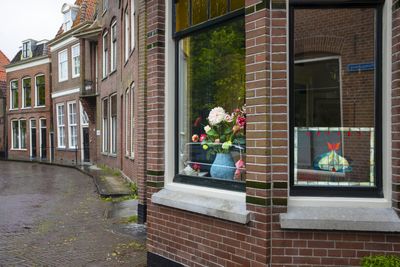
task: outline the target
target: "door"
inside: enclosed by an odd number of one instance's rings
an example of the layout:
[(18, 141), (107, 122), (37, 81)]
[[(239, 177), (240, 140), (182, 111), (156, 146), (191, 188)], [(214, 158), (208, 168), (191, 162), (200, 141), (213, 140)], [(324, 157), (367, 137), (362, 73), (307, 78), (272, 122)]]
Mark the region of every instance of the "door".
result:
[(46, 121), (45, 119), (41, 119), (40, 122), (41, 125), (40, 130), (40, 136), (41, 140), (40, 145), (41, 145), (40, 150), (41, 148), (41, 154), (40, 152), (41, 159), (46, 159), (47, 157), (47, 136)]
[(83, 130), (82, 135), (83, 133), (83, 149), (84, 153), (83, 158), (84, 162), (90, 162), (90, 157), (89, 140), (89, 128), (87, 127), (83, 127), (82, 130)]
[(36, 124), (36, 120), (31, 120), (30, 122), (31, 128), (31, 132), (30, 134), (31, 138), (30, 142), (31, 146), (31, 155), (30, 153), (31, 158), (36, 158), (37, 152), (37, 139)]

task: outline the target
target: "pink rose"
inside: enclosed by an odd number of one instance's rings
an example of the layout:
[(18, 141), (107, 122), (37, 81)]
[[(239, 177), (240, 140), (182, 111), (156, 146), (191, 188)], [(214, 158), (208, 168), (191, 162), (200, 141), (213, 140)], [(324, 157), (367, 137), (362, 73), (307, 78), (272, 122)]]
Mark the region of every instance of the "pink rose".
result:
[(195, 133), (192, 137), (192, 141), (194, 142), (198, 142), (199, 140), (199, 136), (196, 134)]
[(201, 142), (206, 139), (207, 135), (205, 134), (201, 134), (200, 137), (199, 141), (200, 139), (200, 143)]
[(237, 119), (236, 123), (241, 127), (239, 128), (243, 128), (246, 124), (246, 118), (244, 117), (239, 116)]
[(237, 168), (235, 172), (235, 175), (238, 176), (242, 173), (241, 172), (245, 167), (245, 162), (241, 159), (239, 160), (235, 163), (236, 168)]

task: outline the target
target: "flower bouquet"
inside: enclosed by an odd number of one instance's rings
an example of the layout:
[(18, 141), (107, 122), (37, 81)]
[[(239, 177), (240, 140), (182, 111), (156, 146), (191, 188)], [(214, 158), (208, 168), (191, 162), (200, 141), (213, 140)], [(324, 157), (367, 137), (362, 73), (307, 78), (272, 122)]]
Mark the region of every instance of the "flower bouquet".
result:
[(192, 137), (192, 141), (201, 143), (203, 149), (216, 156), (210, 170), (211, 176), (213, 177), (225, 179), (233, 179), (234, 175), (239, 176), (244, 166), (244, 162), (241, 157), (235, 164), (230, 153), (232, 148), (238, 148), (241, 155), (245, 141), (245, 135), (246, 115), (245, 106), (241, 109), (237, 109), (231, 114), (226, 113), (224, 109), (220, 107), (215, 107), (210, 112), (208, 118), (208, 124), (204, 128), (205, 133), (199, 135), (195, 133)]

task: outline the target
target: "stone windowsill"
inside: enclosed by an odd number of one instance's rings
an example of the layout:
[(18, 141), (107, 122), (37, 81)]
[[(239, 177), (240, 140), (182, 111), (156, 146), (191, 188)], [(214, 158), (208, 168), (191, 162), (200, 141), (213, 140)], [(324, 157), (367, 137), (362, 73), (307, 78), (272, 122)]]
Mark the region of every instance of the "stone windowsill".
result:
[(289, 207), (288, 212), (284, 214), (280, 214), (280, 224), (283, 229), (337, 230), (358, 231), (389, 232), (400, 232), (400, 219), (392, 208), (355, 208), (323, 207)]
[(162, 190), (152, 195), (152, 201), (153, 203), (178, 209), (184, 210), (200, 214), (225, 220), (243, 224), (247, 224), (250, 220), (250, 212), (246, 210), (246, 203), (236, 200), (219, 198), (214, 196), (207, 196), (167, 189), (162, 189)]

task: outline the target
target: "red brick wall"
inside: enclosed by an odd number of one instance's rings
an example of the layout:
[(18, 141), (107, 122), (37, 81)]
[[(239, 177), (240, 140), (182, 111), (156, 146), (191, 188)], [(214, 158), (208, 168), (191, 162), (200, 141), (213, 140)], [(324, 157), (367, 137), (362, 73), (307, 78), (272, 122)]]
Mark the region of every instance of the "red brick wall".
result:
[[(29, 119), (36, 119), (37, 143), (36, 145), (37, 149), (37, 158), (39, 158), (40, 140), (39, 142), (40, 134), (39, 136), (40, 125), (39, 118), (46, 118), (47, 135), (46, 137), (47, 147), (50, 143), (49, 134), (51, 130), (52, 120), (52, 116), (51, 112), (52, 110), (51, 87), (50, 64), (46, 63), (38, 66), (23, 69), (10, 72), (7, 73), (7, 89), (6, 93), (7, 97), (6, 110), (7, 115), (8, 155), (9, 159), (17, 159), (30, 160), (30, 126)], [(25, 119), (27, 123), (26, 145), (28, 149), (21, 151), (16, 151), (11, 148), (12, 143), (11, 142), (11, 120), (19, 120), (21, 119)], [(35, 108), (35, 76), (41, 74), (45, 74), (45, 107)], [(22, 105), (22, 78), (31, 77), (31, 108), (27, 108), (21, 109)], [(10, 110), (10, 81), (18, 79), (18, 109), (14, 110)], [(47, 148), (47, 159), (50, 159), (50, 150)]]

